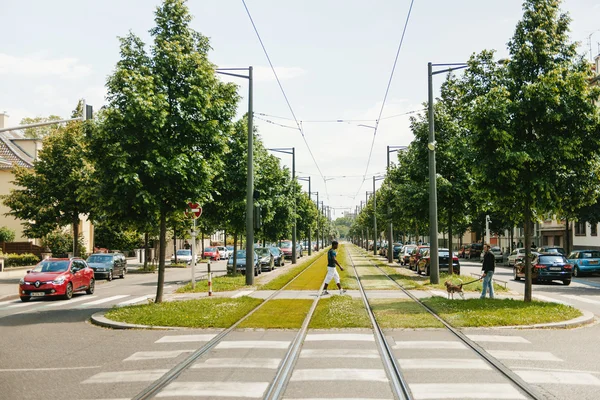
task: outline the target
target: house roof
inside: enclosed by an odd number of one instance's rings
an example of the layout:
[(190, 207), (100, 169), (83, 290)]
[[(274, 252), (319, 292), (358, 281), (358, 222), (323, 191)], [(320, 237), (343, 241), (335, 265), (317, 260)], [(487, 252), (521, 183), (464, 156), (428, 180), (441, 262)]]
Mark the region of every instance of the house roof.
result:
[(23, 137), (14, 132), (0, 132), (0, 170), (14, 169), (14, 165), (16, 165), (30, 168), (33, 167), (34, 159), (22, 149), (14, 143), (14, 140), (22, 139)]

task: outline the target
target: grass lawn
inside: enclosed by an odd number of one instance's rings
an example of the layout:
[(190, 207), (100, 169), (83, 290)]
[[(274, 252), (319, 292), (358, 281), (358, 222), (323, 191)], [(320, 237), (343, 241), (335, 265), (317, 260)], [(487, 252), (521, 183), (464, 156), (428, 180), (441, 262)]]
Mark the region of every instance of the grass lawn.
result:
[(116, 321), (134, 324), (157, 326), (165, 326), (199, 328), (228, 328), (260, 304), (263, 300), (245, 296), (233, 299), (227, 298), (206, 298), (195, 300), (167, 302), (156, 304), (151, 304), (121, 307), (112, 309), (105, 314), (106, 318)]
[[(243, 288), (247, 288), (245, 279), (245, 275), (238, 274), (235, 276), (226, 275), (226, 276), (213, 277), (212, 282), (212, 288), (213, 292), (234, 291)], [(196, 288), (192, 290), (191, 283), (189, 283), (184, 286), (177, 289), (176, 293), (187, 293), (208, 292), (208, 281), (206, 280), (196, 281)]]
[(295, 266), (290, 265), (288, 271), (267, 283), (259, 287), (259, 290), (279, 290), (304, 270), (317, 258), (327, 255), (322, 250), (318, 253), (314, 254), (310, 257), (301, 263)]
[(277, 299), (269, 301), (246, 320), (238, 326), (241, 328), (254, 328), (277, 329), (299, 329), (301, 326), (314, 300), (300, 299)]
[[(327, 258), (326, 254), (310, 267), (291, 284), (285, 290), (318, 290), (320, 289), (327, 272)], [(344, 272), (337, 269), (340, 276), (340, 281), (343, 288), (350, 289), (357, 289), (358, 287), (351, 265), (345, 264), (340, 260), (345, 260), (347, 256), (345, 246), (341, 245), (338, 251), (338, 260), (344, 268)], [(330, 288), (332, 289), (336, 288), (334, 280), (330, 281)]]
[(362, 283), (366, 290), (400, 290), (397, 285), (386, 276), (380, 270), (373, 266), (365, 264), (357, 264), (356, 267)]
[(370, 328), (371, 324), (367, 312), (361, 299), (353, 299), (349, 296), (341, 296), (335, 295), (330, 297), (321, 299), (318, 304), (309, 327), (313, 329), (352, 328)]
[(436, 297), (423, 300), (425, 304), (429, 306), (444, 319), (455, 327), (483, 327), (525, 325), (556, 322), (568, 320), (581, 316), (581, 312), (575, 308), (561, 304), (535, 301), (528, 303), (519, 300), (503, 299), (490, 299), (448, 300), (443, 298)]
[(382, 328), (442, 328), (443, 324), (436, 319), (419, 304), (411, 300), (401, 300), (375, 299), (370, 301), (373, 310), (377, 320)]

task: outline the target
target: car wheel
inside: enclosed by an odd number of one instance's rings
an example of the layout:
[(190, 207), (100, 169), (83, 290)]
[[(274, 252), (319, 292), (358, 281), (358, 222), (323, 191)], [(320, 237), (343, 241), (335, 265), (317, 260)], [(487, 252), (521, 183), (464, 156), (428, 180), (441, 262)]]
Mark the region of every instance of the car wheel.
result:
[(573, 276), (576, 277), (580, 277), (581, 275), (581, 274), (578, 267), (576, 266), (573, 271)]
[(124, 279), (126, 273), (126, 269), (127, 268), (123, 267), (122, 271), (119, 277), (122, 279)]
[(421, 275), (421, 271), (419, 267), (417, 265), (417, 270), (416, 271), (418, 275)]
[(67, 285), (64, 297), (66, 300), (70, 300), (73, 296), (73, 286), (71, 282), (70, 281)]
[(270, 271), (273, 271), (275, 269), (274, 260), (275, 259), (272, 259), (270, 265)]
[(259, 273), (257, 268), (254, 268), (254, 275), (255, 277), (258, 276)]
[(566, 279), (568, 280), (563, 280), (563, 285), (567, 285), (566, 286), (570, 285), (571, 281), (571, 279)]
[(517, 269), (515, 268), (513, 268), (513, 280), (516, 281), (520, 281), (521, 278), (518, 276)]
[(27, 302), (32, 298), (29, 296), (21, 296), (20, 299), (23, 302)]
[(429, 265), (426, 269), (426, 276), (430, 276), (430, 270)]
[(93, 294), (95, 290), (95, 280), (92, 278), (90, 281), (88, 289), (86, 291), (87, 294)]
[(109, 272), (107, 276), (107, 281), (112, 281), (113, 279), (113, 271), (111, 270), (109, 270)]

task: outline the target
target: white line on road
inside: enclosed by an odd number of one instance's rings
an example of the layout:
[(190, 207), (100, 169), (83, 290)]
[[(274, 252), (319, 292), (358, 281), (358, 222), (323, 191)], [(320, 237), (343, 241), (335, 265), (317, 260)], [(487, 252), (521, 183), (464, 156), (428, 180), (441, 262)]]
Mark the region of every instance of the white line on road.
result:
[(44, 302), (41, 300), (37, 300), (39, 301), (28, 302), (24, 302), (16, 303), (5, 308), (10, 309), (24, 307), (26, 306), (43, 305)]
[(123, 298), (131, 296), (129, 295), (117, 295), (111, 297), (105, 298), (80, 305), (79, 304), (78, 308), (82, 308), (94, 305), (97, 305), (105, 303)]
[(600, 301), (596, 300), (594, 300), (580, 296), (574, 295), (561, 295), (564, 297), (578, 301), (587, 303), (592, 304), (600, 304)]
[(156, 343), (178, 343), (199, 342), (207, 342), (213, 339), (217, 335), (213, 334), (198, 334), (196, 335), (183, 335), (165, 336), (155, 342)]
[(287, 349), (291, 343), (287, 341), (223, 341), (214, 348), (219, 349)]
[(330, 334), (307, 334), (305, 342), (316, 341), (361, 341), (374, 342), (375, 340), (373, 334), (364, 334), (342, 333), (334, 333)]
[(447, 341), (400, 341), (402, 342), (396, 342), (392, 349), (467, 349), (465, 345), (461, 342)]
[(274, 358), (212, 358), (201, 362), (197, 363), (192, 366), (193, 369), (220, 368), (250, 368), (277, 369), (282, 359)]
[(83, 296), (83, 295), (76, 298), (72, 298), (71, 300), (65, 301), (60, 301), (58, 300), (46, 305), (45, 304), (45, 308), (57, 307), (62, 306), (68, 306), (71, 304), (87, 300), (91, 300), (95, 298), (97, 298), (97, 296)]
[(170, 384), (162, 391), (155, 396), (158, 397), (183, 397), (187, 396), (192, 397), (232, 397), (255, 398), (262, 398), (269, 384), (268, 382), (175, 382)]
[(157, 359), (170, 359), (175, 358), (179, 356), (184, 353), (191, 353), (196, 350), (185, 350), (163, 351), (145, 351), (137, 352), (123, 360), (126, 361), (152, 360)]
[(379, 359), (380, 357), (379, 352), (375, 349), (337, 349), (332, 351), (320, 349), (303, 349), (300, 354), (300, 358), (368, 358)]
[(0, 302), (0, 307), (4, 306), (5, 305), (14, 304), (18, 304), (16, 300), (9, 300), (11, 301), (6, 301)]
[(121, 307), (134, 304), (140, 302), (144, 302), (148, 300), (149, 299), (154, 297), (154, 295), (147, 295), (143, 296), (128, 300), (124, 302), (117, 304), (117, 307)]
[(477, 383), (457, 384), (453, 383), (435, 384), (413, 384), (409, 385), (415, 399), (419, 400), (432, 399), (499, 399), (524, 400), (525, 397), (509, 384), (500, 384), (484, 383), (479, 382)]
[(485, 342), (508, 343), (531, 343), (526, 339), (519, 336), (512, 336), (490, 335), (467, 335), (468, 338), (476, 342)]
[(365, 381), (388, 382), (388, 379), (384, 369), (351, 369), (341, 368), (339, 369), (296, 369), (291, 377), (291, 381)]
[(71, 370), (94, 369), (101, 368), (101, 366), (84, 366), (80, 367), (57, 367), (35, 368), (13, 369), (0, 369), (0, 372), (37, 372), (58, 371)]
[(600, 386), (600, 379), (588, 373), (574, 372), (562, 372), (540, 371), (515, 371), (522, 379), (529, 383), (536, 384), (548, 384), (577, 385), (585, 385)]
[(82, 382), (83, 384), (102, 383), (112, 383), (135, 382), (152, 382), (158, 379), (169, 371), (166, 369), (161, 369), (159, 370), (145, 370), (127, 371), (105, 372), (97, 374)]
[(230, 297), (233, 298), (237, 298), (241, 297), (246, 296), (253, 293), (255, 291), (253, 290), (245, 290), (247, 291), (242, 291)]
[(503, 360), (517, 360), (540, 361), (564, 361), (556, 356), (549, 352), (527, 351), (518, 351), (496, 350), (487, 350), (489, 354), (498, 359)]
[(547, 302), (552, 302), (561, 304), (566, 305), (572, 306), (572, 303), (566, 302), (561, 300), (546, 296), (542, 295), (534, 294), (533, 297), (539, 300)]
[(431, 370), (435, 369), (470, 370), (491, 370), (491, 367), (481, 359), (429, 359), (426, 358), (422, 359), (397, 359), (402, 369), (426, 369)]

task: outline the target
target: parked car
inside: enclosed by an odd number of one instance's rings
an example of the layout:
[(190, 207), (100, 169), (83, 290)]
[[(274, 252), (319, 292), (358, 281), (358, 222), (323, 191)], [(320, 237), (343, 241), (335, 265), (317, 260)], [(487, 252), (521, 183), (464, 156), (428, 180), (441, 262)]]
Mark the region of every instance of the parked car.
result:
[(464, 257), (470, 259), (478, 259), (483, 251), (483, 244), (481, 243), (472, 243), (465, 248), (464, 253)]
[(466, 249), (471, 245), (461, 245), (458, 251), (458, 257), (461, 258), (466, 258)]
[(94, 272), (83, 259), (77, 258), (66, 259), (62, 258), (50, 258), (41, 261), (20, 280), (19, 285), (19, 294), (21, 301), (25, 302), (29, 301), (32, 297), (52, 297), (61, 296), (66, 299), (71, 299), (75, 292), (84, 291), (88, 294), (94, 294), (95, 286)]
[[(494, 256), (496, 262), (503, 262), (503, 255), (502, 250), (501, 248), (497, 246), (494, 246), (490, 248), (490, 250)], [(480, 261), (483, 261), (485, 253), (485, 252), (482, 251), (480, 255)]]
[[(517, 262), (524, 260), (525, 256), (525, 248), (517, 248), (509, 255), (508, 260), (508, 265), (509, 267), (513, 267), (515, 266)], [(539, 253), (532, 251), (533, 256), (534, 255), (538, 255)]]
[[(549, 281), (558, 280), (562, 281), (564, 285), (568, 285), (571, 283), (573, 266), (566, 257), (560, 254), (552, 253), (536, 253), (532, 260), (532, 282), (536, 283), (542, 281)], [(525, 277), (526, 268), (525, 267), (526, 263), (524, 258), (517, 261), (513, 269), (513, 277), (515, 281), (517, 281)]]
[(256, 248), (255, 250), (258, 256), (259, 260), (259, 265), (261, 270), (273, 271), (275, 267), (274, 257), (269, 248)]
[(284, 254), (280, 248), (272, 246), (269, 249), (273, 255), (275, 265), (280, 266), (284, 266), (285, 264), (285, 258)]
[[(246, 250), (237, 250), (236, 255), (236, 271), (240, 272), (245, 273), (246, 269)], [(261, 270), (258, 265), (259, 261), (258, 255), (254, 252), (253, 268), (254, 272), (254, 277), (261, 273)], [(231, 255), (227, 263), (227, 270), (232, 272), (233, 268), (233, 255)]]
[[(281, 243), (280, 249), (282, 250), (286, 258), (291, 259), (292, 257), (292, 241), (290, 240), (282, 240)], [(296, 257), (300, 259), (303, 255), (303, 249), (300, 243), (296, 242)]]
[(419, 260), (424, 256), (425, 252), (429, 250), (429, 246), (425, 246), (421, 245), (414, 248), (411, 254), (409, 261), (409, 268), (416, 271)]
[(398, 258), (400, 254), (401, 248), (402, 250), (402, 243), (394, 243), (393, 246), (393, 250), (392, 257), (394, 260)]
[(219, 252), (220, 258), (218, 259), (222, 260), (226, 260), (229, 258), (230, 252), (225, 246), (217, 246), (217, 248)]
[(539, 253), (557, 253), (565, 256), (567, 255), (565, 250), (561, 247), (557, 246), (543, 246), (537, 249), (538, 254)]
[(406, 245), (402, 247), (402, 248), (399, 255), (399, 261), (401, 265), (405, 266), (409, 265), (410, 255), (411, 257), (412, 251), (418, 246), (414, 245)]
[(217, 247), (208, 247), (204, 249), (203, 258), (211, 259), (212, 260), (216, 261), (220, 259), (220, 255), (219, 250)]
[(578, 277), (583, 276), (587, 274), (591, 274), (595, 272), (600, 272), (600, 251), (596, 250), (576, 250), (571, 253), (568, 257), (569, 262), (573, 264), (573, 276)]
[(229, 256), (231, 256), (232, 255), (234, 250), (234, 246), (230, 245), (226, 246), (226, 248), (229, 252)]
[[(190, 249), (181, 249), (176, 251), (177, 258), (177, 262), (180, 263), (184, 263), (191, 264), (192, 260), (192, 253)], [(174, 254), (171, 258), (171, 263), (175, 263), (175, 256)]]
[(111, 281), (115, 275), (121, 278), (125, 277), (127, 270), (127, 264), (125, 256), (121, 253), (96, 253), (89, 256), (87, 260), (87, 263), (94, 272), (95, 278), (104, 278), (109, 281)]
[[(439, 271), (449, 273), (450, 257), (450, 253), (448, 249), (442, 248), (438, 249), (439, 267)], [(422, 258), (418, 261), (417, 268), (417, 274), (425, 273), (428, 277), (430, 274), (430, 249), (427, 249), (424, 253)], [(453, 273), (460, 275), (460, 266), (459, 262), (458, 257), (453, 255), (452, 260)]]

